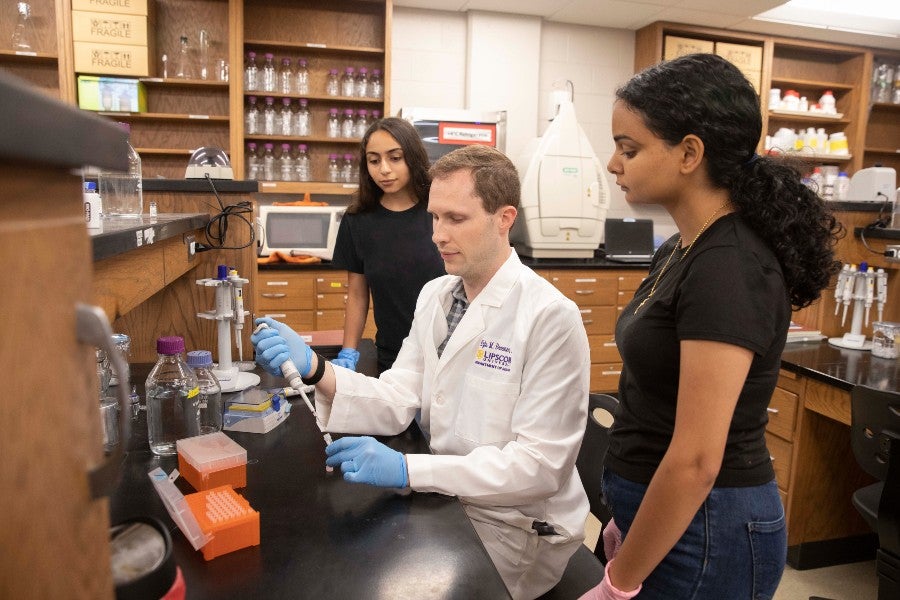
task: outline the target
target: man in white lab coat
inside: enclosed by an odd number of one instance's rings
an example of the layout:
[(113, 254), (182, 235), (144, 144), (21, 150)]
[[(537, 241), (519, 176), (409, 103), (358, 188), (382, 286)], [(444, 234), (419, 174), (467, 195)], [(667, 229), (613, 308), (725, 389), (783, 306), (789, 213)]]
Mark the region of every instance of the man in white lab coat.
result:
[(343, 437), (327, 447), (327, 465), (340, 466), (347, 481), (457, 495), (514, 599), (533, 599), (554, 586), (583, 537), (588, 502), (574, 465), (586, 424), (590, 358), (587, 338), (577, 306), (521, 262), (510, 246), (508, 237), (519, 205), (519, 180), (514, 166), (501, 152), (482, 146), (466, 146), (439, 159), (433, 167), (428, 209), (433, 218), (433, 238), (449, 273), (426, 284), (418, 299), (412, 327), (392, 368), (376, 379), (329, 363), (311, 351), (289, 327), (266, 318), (270, 328), (253, 334), (259, 364), (277, 375), (281, 364), (291, 357), (305, 382), (316, 384), (316, 407), (320, 420), (332, 432), (391, 435), (404, 431), (421, 410), (420, 426), (429, 439), (432, 454), (403, 455), (368, 437)]

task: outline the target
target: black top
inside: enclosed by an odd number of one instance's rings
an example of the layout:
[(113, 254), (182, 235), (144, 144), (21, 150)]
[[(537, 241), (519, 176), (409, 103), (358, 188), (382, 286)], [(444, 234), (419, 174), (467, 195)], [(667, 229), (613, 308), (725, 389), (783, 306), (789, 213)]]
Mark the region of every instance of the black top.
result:
[(345, 214), (340, 225), (333, 257), (333, 266), (364, 275), (372, 294), (374, 317), (377, 330), (375, 340), (378, 351), (380, 367), (385, 368), (392, 364), (411, 326), (417, 297), (425, 283), (445, 273), (443, 262), (432, 240), (432, 220), (423, 203), (402, 211), (391, 211), (380, 205), (374, 210), (355, 214)]
[(752, 349), (754, 357), (729, 430), (722, 467), (715, 484), (719, 486), (758, 486), (775, 478), (765, 441), (766, 409), (777, 380), (790, 317), (790, 305), (779, 263), (767, 246), (735, 213), (719, 219), (703, 233), (683, 262), (679, 260), (682, 251), (677, 251), (653, 296), (635, 316), (637, 305), (645, 298), (678, 238), (669, 239), (655, 255), (649, 277), (643, 282), (617, 322), (615, 338), (624, 363), (620, 383), (620, 406), (611, 430), (607, 466), (622, 477), (648, 484), (668, 447), (674, 430), (679, 377), (680, 340), (713, 340)]
[[(430, 598), (446, 600), (509, 599), (506, 588), (457, 498), (343, 482), (339, 469), (325, 473), (325, 442), (304, 402), (294, 396), (288, 419), (267, 434), (224, 432), (247, 450), (246, 487), (237, 490), (260, 515), (260, 544), (206, 561), (171, 520), (147, 473), (157, 466), (169, 473), (179, 465), (176, 457), (156, 457), (149, 452), (145, 411), (134, 422), (118, 486), (110, 499), (110, 523), (148, 515), (161, 520), (171, 533), (174, 556), (186, 582), (187, 598), (209, 600), (242, 598), (267, 599), (324, 598)], [(401, 453), (428, 453), (427, 445), (415, 423), (402, 435), (379, 439)], [(374, 374), (375, 352), (370, 340), (361, 344), (360, 372)], [(142, 383), (152, 364), (132, 364), (132, 380), (142, 394)], [(284, 386), (285, 380), (261, 373), (263, 388)], [(195, 492), (180, 476), (175, 483), (183, 494)]]

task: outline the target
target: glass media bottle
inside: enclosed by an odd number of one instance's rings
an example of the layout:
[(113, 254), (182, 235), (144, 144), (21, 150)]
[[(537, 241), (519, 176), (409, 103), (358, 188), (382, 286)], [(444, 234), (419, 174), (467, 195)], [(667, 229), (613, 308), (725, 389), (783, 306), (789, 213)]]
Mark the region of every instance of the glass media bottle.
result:
[(187, 352), (187, 363), (194, 371), (199, 383), (199, 397), (200, 435), (221, 431), (223, 427), (224, 406), (222, 400), (220, 384), (212, 370), (212, 359), (211, 352), (207, 350), (199, 350)]
[(145, 384), (146, 396), (149, 446), (152, 452), (157, 455), (176, 455), (176, 440), (200, 434), (200, 395), (199, 382), (195, 373), (183, 360), (184, 340), (179, 336), (164, 336), (157, 340), (158, 360), (148, 376)]

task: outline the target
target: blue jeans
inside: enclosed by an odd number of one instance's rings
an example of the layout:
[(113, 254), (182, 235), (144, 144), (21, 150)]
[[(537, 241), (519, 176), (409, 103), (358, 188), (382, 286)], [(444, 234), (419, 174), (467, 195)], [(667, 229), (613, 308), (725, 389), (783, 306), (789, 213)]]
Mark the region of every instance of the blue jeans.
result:
[[(684, 535), (644, 582), (642, 592), (636, 597), (642, 600), (770, 600), (780, 581), (786, 560), (786, 529), (784, 513), (776, 483), (772, 482), (754, 487), (714, 487), (692, 520)], [(648, 486), (629, 481), (607, 470), (603, 474), (604, 499), (625, 539)]]

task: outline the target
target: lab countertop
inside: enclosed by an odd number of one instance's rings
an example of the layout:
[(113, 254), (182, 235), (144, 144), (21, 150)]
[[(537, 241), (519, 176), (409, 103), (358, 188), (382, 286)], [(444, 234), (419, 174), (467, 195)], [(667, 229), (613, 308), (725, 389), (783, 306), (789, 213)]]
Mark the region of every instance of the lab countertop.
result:
[[(266, 434), (224, 432), (248, 451), (247, 486), (238, 491), (260, 515), (260, 546), (241, 549), (206, 562), (174, 525), (146, 474), (158, 465), (168, 473), (177, 467), (177, 457), (154, 457), (148, 449), (145, 411), (134, 421), (119, 484), (110, 499), (111, 523), (149, 514), (167, 524), (172, 535), (175, 560), (184, 573), (188, 598), (364, 598), (509, 599), (506, 589), (457, 498), (437, 494), (417, 493), (344, 482), (339, 471), (325, 473), (324, 441), (302, 399), (292, 399), (290, 413), (285, 421)], [(400, 452), (428, 452), (427, 444), (415, 424), (401, 435), (380, 439)], [(364, 339), (359, 371), (375, 372), (375, 351), (372, 342)], [(132, 383), (141, 384), (152, 365), (132, 365)], [(262, 387), (280, 387), (284, 381), (262, 373)], [(194, 491), (181, 477), (175, 483), (185, 495)]]
[[(594, 258), (545, 258), (537, 259), (520, 255), (520, 259), (523, 264), (534, 269), (593, 269), (614, 270), (641, 269), (645, 270), (649, 268), (649, 263), (626, 263), (609, 261), (602, 257), (602, 250), (596, 250)], [(310, 264), (272, 263), (258, 265), (259, 270), (269, 270), (274, 271), (283, 270), (336, 269), (329, 260), (318, 263)]]
[(875, 357), (868, 351), (846, 349), (835, 347), (824, 340), (820, 342), (796, 342), (787, 344), (782, 355), (782, 368), (848, 391), (856, 385), (864, 385), (884, 390), (900, 390), (900, 360)]
[(88, 230), (91, 237), (94, 261), (96, 261), (168, 239), (206, 226), (209, 221), (209, 215), (201, 213), (173, 213), (171, 214), (162, 214), (152, 218), (148, 215), (132, 218), (117, 218), (101, 219), (101, 228)]

